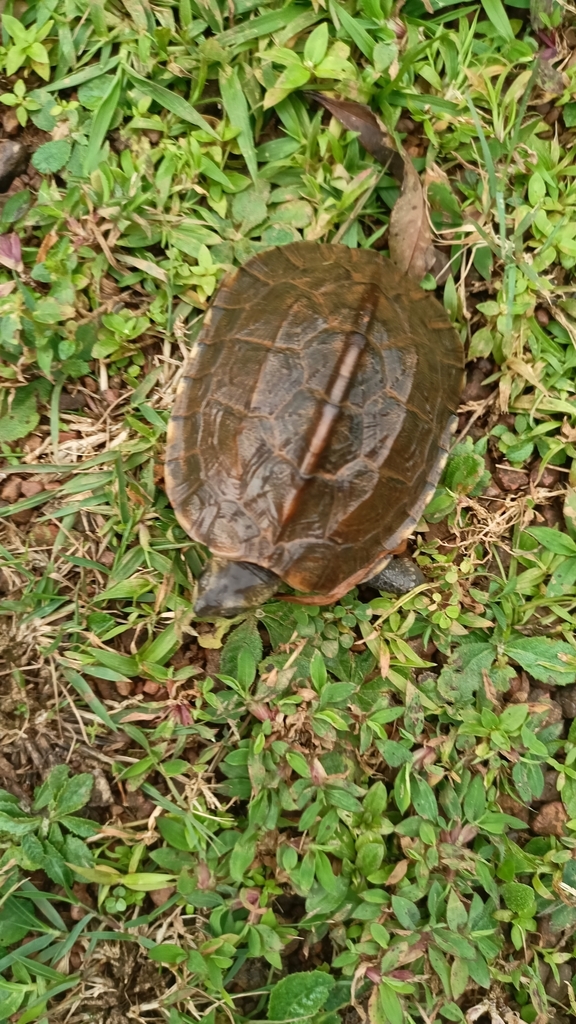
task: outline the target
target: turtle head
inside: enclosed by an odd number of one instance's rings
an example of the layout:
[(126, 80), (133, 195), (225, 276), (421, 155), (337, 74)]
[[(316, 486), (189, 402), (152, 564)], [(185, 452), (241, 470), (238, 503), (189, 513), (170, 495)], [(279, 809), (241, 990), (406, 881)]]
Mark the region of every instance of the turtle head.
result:
[(416, 587), (426, 582), (426, 578), (418, 566), (410, 558), (392, 557), (384, 565), (380, 564), (380, 570), (365, 582), (369, 587), (397, 595), (405, 595)]
[(280, 579), (276, 574), (265, 568), (246, 562), (235, 562), (222, 559), (212, 558), (199, 579), (194, 611), (199, 618), (216, 617), (232, 618), (249, 609), (257, 607), (269, 599), (279, 587)]

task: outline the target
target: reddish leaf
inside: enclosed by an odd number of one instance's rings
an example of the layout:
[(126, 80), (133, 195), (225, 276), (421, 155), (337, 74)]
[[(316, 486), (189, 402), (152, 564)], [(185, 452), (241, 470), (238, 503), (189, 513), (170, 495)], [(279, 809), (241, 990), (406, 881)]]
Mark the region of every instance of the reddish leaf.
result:
[(0, 235), (0, 264), (11, 270), (19, 272), (23, 270), (20, 241), (16, 233)]
[(388, 168), (393, 175), (398, 181), (402, 182), (404, 175), (404, 163), (401, 156), (393, 147), (389, 136), (385, 128), (368, 106), (352, 101), (347, 101), (330, 97), (312, 91), (309, 95), (324, 107), (349, 130), (359, 133), (360, 141), (366, 150), (380, 163)]

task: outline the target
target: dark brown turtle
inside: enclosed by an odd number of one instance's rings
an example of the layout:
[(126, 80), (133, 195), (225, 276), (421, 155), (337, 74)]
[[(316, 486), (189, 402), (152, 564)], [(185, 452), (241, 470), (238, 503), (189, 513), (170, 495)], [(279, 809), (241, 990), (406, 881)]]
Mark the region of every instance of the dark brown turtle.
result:
[(441, 305), (378, 253), (335, 245), (300, 242), (262, 252), (225, 277), (209, 310), (180, 384), (169, 426), (165, 470), (167, 493), (181, 525), (192, 538), (208, 547), (213, 556), (199, 582), (195, 610), (199, 616), (232, 615), (266, 601), (283, 581), (304, 594), (303, 602), (328, 603), (338, 599), (358, 583), (368, 580), (380, 589), (405, 592), (424, 579), (415, 565), (408, 572), (390, 556), (412, 532), (436, 487), (446, 459), (463, 377), (463, 348)]

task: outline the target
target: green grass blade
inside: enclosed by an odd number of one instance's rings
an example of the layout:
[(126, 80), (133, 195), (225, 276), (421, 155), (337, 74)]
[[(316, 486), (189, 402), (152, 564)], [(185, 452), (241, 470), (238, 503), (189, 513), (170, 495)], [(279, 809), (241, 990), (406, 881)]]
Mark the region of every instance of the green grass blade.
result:
[(371, 61), (374, 49), (374, 41), (369, 34), (347, 10), (342, 4), (331, 3), (330, 8), (334, 20), (339, 21), (348, 35), (364, 55)]
[(294, 4), (290, 4), (278, 11), (270, 11), (265, 14), (238, 25), (221, 33), (214, 38), (223, 47), (237, 46), (249, 41), (269, 35), (287, 26), (301, 13), (301, 9)]
[(118, 106), (123, 78), (122, 69), (119, 69), (113, 82), (95, 112), (89, 141), (84, 163), (84, 172), (89, 174), (96, 169), (100, 161), (102, 147), (113, 118)]
[(247, 166), (252, 179), (256, 179), (258, 172), (258, 166), (251, 125), (248, 105), (239, 78), (237, 68), (224, 67), (220, 72), (219, 81), (222, 100), (227, 115), (232, 125), (241, 129), (237, 138), (238, 144)]
[(79, 673), (71, 669), (64, 669), (64, 673), (65, 677), (91, 709), (96, 716), (112, 731), (117, 732), (118, 728), (99, 699), (98, 699), (89, 685)]
[(118, 66), (121, 57), (116, 56), (103, 63), (101, 62), (92, 64), (85, 68), (66, 77), (55, 81), (43, 86), (44, 90), (50, 92), (73, 88), (106, 74)]
[(160, 85), (143, 77), (130, 68), (126, 68), (126, 72), (129, 78), (139, 84), (148, 95), (163, 107), (181, 119), (205, 131), (214, 139), (218, 139), (217, 134), (207, 121), (184, 98)]
[(514, 33), (509, 19), (501, 0), (482, 0), (482, 5), (487, 16), (502, 38), (510, 42), (515, 39)]

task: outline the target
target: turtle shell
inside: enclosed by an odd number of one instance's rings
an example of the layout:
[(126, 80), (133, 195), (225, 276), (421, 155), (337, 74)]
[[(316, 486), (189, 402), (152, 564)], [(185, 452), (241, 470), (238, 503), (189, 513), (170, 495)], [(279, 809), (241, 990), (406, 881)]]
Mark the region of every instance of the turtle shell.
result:
[(165, 472), (167, 492), (182, 528), (216, 556), (263, 565), (297, 590), (338, 596), (373, 573), (412, 531), (433, 494), (445, 463), (463, 378), (463, 348), (441, 305), (378, 253), (339, 245), (300, 242), (265, 251), (225, 277), (206, 316), (179, 387), (169, 425)]

